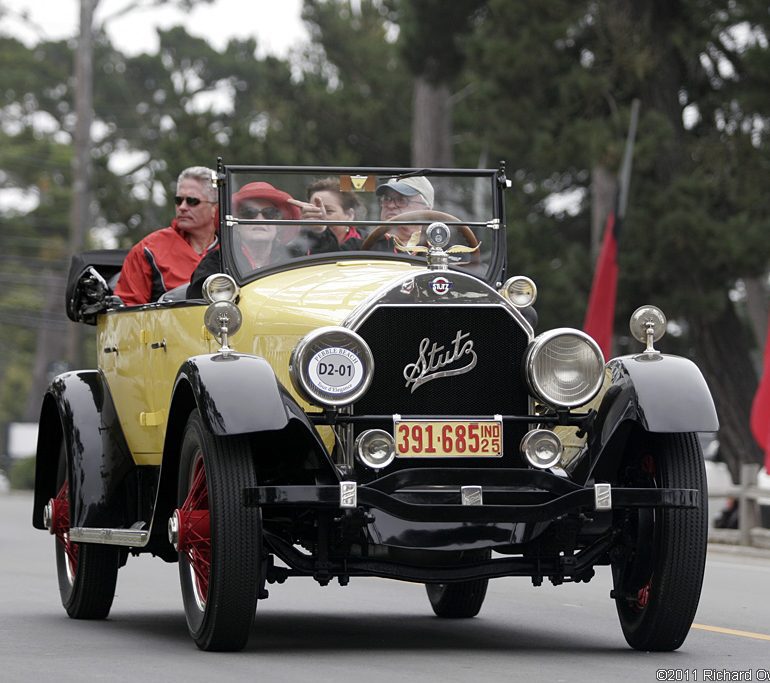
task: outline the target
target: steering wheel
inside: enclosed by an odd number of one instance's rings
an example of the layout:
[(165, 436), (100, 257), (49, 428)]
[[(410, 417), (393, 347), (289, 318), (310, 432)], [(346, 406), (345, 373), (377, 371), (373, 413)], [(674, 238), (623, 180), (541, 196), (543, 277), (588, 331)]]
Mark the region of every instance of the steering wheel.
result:
[[(436, 210), (422, 209), (403, 213), (393, 217), (388, 221), (427, 220), (434, 221), (459, 223), (460, 219), (450, 214)], [(361, 249), (366, 250), (372, 249), (375, 243), (383, 237), (393, 226), (387, 223), (376, 227), (366, 238), (362, 244)], [(456, 227), (467, 243), (472, 248), (478, 247), (479, 242), (472, 230), (467, 225), (462, 224), (458, 225), (449, 225), (450, 229)], [(480, 261), (480, 255), (478, 250), (471, 253), (470, 262), (477, 265)]]

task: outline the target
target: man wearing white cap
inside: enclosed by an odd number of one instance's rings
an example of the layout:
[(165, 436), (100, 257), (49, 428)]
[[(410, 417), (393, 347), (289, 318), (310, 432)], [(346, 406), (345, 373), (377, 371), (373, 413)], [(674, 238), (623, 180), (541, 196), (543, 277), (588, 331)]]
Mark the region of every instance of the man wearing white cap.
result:
[[(411, 176), (399, 179), (394, 177), (377, 187), (376, 191), (381, 207), (381, 219), (385, 221), (393, 219), (402, 214), (415, 211), (432, 209), (434, 200), (434, 188), (428, 179), (423, 176)], [(393, 233), (402, 243), (406, 243), (414, 232), (420, 229), (420, 225), (401, 225), (394, 227)], [(374, 247), (375, 250), (391, 250), (390, 240), (383, 240)]]

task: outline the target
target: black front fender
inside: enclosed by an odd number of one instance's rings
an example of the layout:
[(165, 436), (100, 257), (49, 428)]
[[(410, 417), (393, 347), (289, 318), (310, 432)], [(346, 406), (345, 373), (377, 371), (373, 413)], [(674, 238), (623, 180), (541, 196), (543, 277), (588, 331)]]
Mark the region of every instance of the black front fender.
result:
[(234, 354), (229, 356), (218, 354), (196, 356), (188, 359), (179, 370), (175, 387), (175, 394), (182, 382), (188, 383), (192, 389), (197, 407), (209, 431), (218, 436), (244, 434), (254, 432), (282, 430), (287, 426), (292, 413), (286, 402), (287, 397), (296, 405), (278, 381), (272, 368), (267, 361), (260, 357)]
[(312, 451), (316, 462), (325, 462), (327, 469), (333, 470), (331, 458), (318, 431), (303, 409), (277, 378), (273, 369), (264, 358), (241, 354), (226, 356), (218, 354), (191, 357), (182, 366), (178, 372), (173, 394), (169, 425), (164, 451), (164, 462), (179, 446), (186, 417), (193, 406), (197, 407), (208, 430), (218, 436), (230, 436), (242, 434), (283, 433), (285, 449), (299, 448)]
[(638, 424), (644, 431), (661, 433), (712, 432), (718, 430), (719, 424), (713, 400), (705, 380), (697, 366), (689, 360), (678, 356), (641, 354), (634, 356), (625, 356), (613, 359), (607, 364), (611, 374), (611, 384), (601, 402), (590, 441), (590, 451), (597, 455), (601, 453), (621, 425), (630, 422)]
[(282, 386), (268, 362), (264, 358), (240, 354), (224, 357), (220, 354), (195, 356), (185, 361), (178, 372), (173, 392), (166, 435), (156, 517), (166, 520), (176, 506), (179, 453), (188, 417), (191, 411), (197, 408), (208, 430), (218, 436), (253, 435), (255, 440), (278, 439), (285, 456), (292, 454), (307, 466), (296, 466), (298, 470), (315, 470), (326, 473), (323, 480), (335, 481), (333, 463), (316, 428), (288, 391)]

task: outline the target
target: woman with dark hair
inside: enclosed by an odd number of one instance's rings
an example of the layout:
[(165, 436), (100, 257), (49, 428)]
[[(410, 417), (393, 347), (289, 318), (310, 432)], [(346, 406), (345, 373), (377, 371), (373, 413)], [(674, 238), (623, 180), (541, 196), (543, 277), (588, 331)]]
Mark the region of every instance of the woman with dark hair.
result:
[[(330, 220), (335, 221), (354, 220), (360, 207), (358, 199), (353, 192), (340, 191), (339, 178), (329, 177), (312, 182), (307, 189), (307, 202), (292, 199), (288, 202), (301, 210), (301, 218), (305, 220)], [(320, 223), (316, 226), (304, 227), (299, 236), (289, 246), (290, 253), (295, 256), (309, 254), (359, 249), (363, 240), (355, 227), (340, 224), (330, 225)]]

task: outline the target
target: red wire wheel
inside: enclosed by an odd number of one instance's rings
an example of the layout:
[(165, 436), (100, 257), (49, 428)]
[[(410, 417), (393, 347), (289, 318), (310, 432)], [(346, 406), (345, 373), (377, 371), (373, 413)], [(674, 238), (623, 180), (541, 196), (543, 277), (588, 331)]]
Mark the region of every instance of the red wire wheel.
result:
[(69, 537), (70, 523), (69, 500), (69, 484), (66, 480), (62, 485), (56, 497), (49, 502), (50, 516), (50, 531), (64, 550), (66, 570), (69, 583), (73, 583), (77, 573), (79, 545), (71, 541)]
[(178, 551), (181, 590), (189, 632), (198, 647), (204, 650), (229, 651), (242, 649), (248, 640), (261, 584), (262, 532), (260, 509), (243, 505), (243, 488), (256, 486), (256, 475), (249, 437), (243, 436), (222, 436), (210, 433), (197, 410), (192, 412), (186, 425), (179, 454), (178, 505), (169, 522), (169, 538)]
[(211, 546), (209, 502), (205, 468), (202, 454), (198, 454), (193, 465), (192, 480), (186, 499), (175, 512), (178, 537), (177, 546), (178, 553), (185, 555), (192, 575), (194, 594), (201, 610), (205, 608), (208, 592), (211, 567)]
[(62, 603), (69, 616), (76, 619), (105, 619), (110, 612), (114, 597), (118, 571), (121, 561), (121, 549), (115, 546), (96, 544), (77, 543), (71, 540), (72, 502), (74, 497), (68, 472), (66, 450), (63, 442), (60, 447), (57, 479), (58, 493), (49, 501), (46, 512), (50, 532), (55, 536), (55, 549), (58, 581)]

